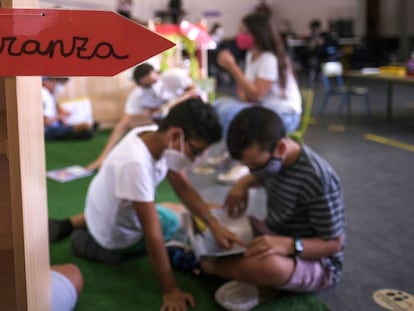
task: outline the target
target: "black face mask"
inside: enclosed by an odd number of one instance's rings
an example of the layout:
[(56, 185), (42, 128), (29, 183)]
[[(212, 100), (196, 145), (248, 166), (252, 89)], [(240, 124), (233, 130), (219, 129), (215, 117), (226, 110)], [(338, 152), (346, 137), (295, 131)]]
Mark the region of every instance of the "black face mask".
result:
[(263, 180), (269, 177), (271, 177), (279, 173), (282, 167), (282, 159), (280, 158), (271, 157), (267, 163), (263, 166), (259, 168), (251, 170), (250, 169), (250, 173), (256, 177), (258, 179)]

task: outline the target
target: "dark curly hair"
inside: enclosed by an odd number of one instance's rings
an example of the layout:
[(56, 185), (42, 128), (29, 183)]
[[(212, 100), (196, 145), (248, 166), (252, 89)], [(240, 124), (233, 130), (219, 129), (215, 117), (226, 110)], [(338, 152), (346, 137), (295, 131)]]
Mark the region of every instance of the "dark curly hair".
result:
[(201, 139), (210, 144), (220, 141), (222, 137), (222, 128), (216, 110), (209, 104), (205, 103), (198, 97), (194, 98), (191, 98), (180, 103), (172, 108), (168, 114), (161, 122), (159, 127), (159, 131), (166, 131), (169, 127), (173, 126), (181, 128), (184, 132), (186, 140), (191, 139)]

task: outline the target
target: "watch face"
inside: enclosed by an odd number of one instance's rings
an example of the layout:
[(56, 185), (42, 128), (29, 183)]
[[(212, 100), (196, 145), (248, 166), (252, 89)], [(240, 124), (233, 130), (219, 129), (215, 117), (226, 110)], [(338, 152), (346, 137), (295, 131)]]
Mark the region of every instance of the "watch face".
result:
[(300, 254), (304, 249), (304, 247), (302, 241), (299, 239), (295, 239), (295, 243), (294, 244), (295, 248), (295, 252), (296, 254)]

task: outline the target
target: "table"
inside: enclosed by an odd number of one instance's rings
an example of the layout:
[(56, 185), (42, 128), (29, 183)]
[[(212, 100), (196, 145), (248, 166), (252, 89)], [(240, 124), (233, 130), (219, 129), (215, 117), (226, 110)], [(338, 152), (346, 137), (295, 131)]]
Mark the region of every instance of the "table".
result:
[(380, 73), (363, 73), (359, 70), (344, 71), (344, 77), (349, 78), (370, 80), (374, 80), (386, 82), (387, 86), (386, 99), (386, 114), (387, 122), (391, 123), (392, 117), (392, 108), (393, 90), (394, 84), (398, 83), (399, 84), (410, 84), (414, 86), (414, 76), (402, 76), (394, 74)]

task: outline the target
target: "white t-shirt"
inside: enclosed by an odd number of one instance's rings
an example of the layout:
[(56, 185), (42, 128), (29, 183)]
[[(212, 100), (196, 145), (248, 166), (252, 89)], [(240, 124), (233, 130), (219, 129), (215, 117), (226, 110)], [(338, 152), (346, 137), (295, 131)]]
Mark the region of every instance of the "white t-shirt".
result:
[(283, 91), (279, 86), (278, 65), (278, 61), (275, 55), (269, 52), (265, 52), (252, 62), (252, 53), (248, 52), (246, 56), (245, 76), (248, 80), (253, 82), (258, 78), (271, 81), (273, 82), (268, 92), (264, 94), (260, 100), (261, 105), (274, 111), (280, 113), (301, 113), (302, 109), (301, 102), (301, 97), (298, 85), (291, 71), (287, 71), (287, 80), (286, 87)]
[[(54, 96), (46, 87), (42, 87), (42, 97), (43, 111), (43, 115), (48, 118), (52, 118), (56, 117), (58, 113), (56, 100)], [(52, 124), (48, 126), (53, 126), (58, 125), (58, 121), (56, 121)]]
[(89, 186), (86, 200), (85, 215), (89, 231), (99, 244), (108, 249), (118, 249), (132, 246), (142, 239), (143, 235), (138, 216), (133, 206), (133, 202), (155, 202), (156, 187), (166, 176), (168, 169), (165, 158), (155, 160), (145, 144), (138, 135), (145, 131), (155, 131), (158, 126), (150, 125), (136, 128), (130, 131), (111, 151)]
[(161, 74), (157, 82), (149, 88), (143, 88), (138, 86), (130, 93), (125, 106), (125, 113), (129, 115), (135, 115), (140, 113), (146, 109), (158, 109), (164, 104), (182, 95), (188, 87), (189, 87), (194, 83), (186, 71), (180, 68), (171, 68)]

